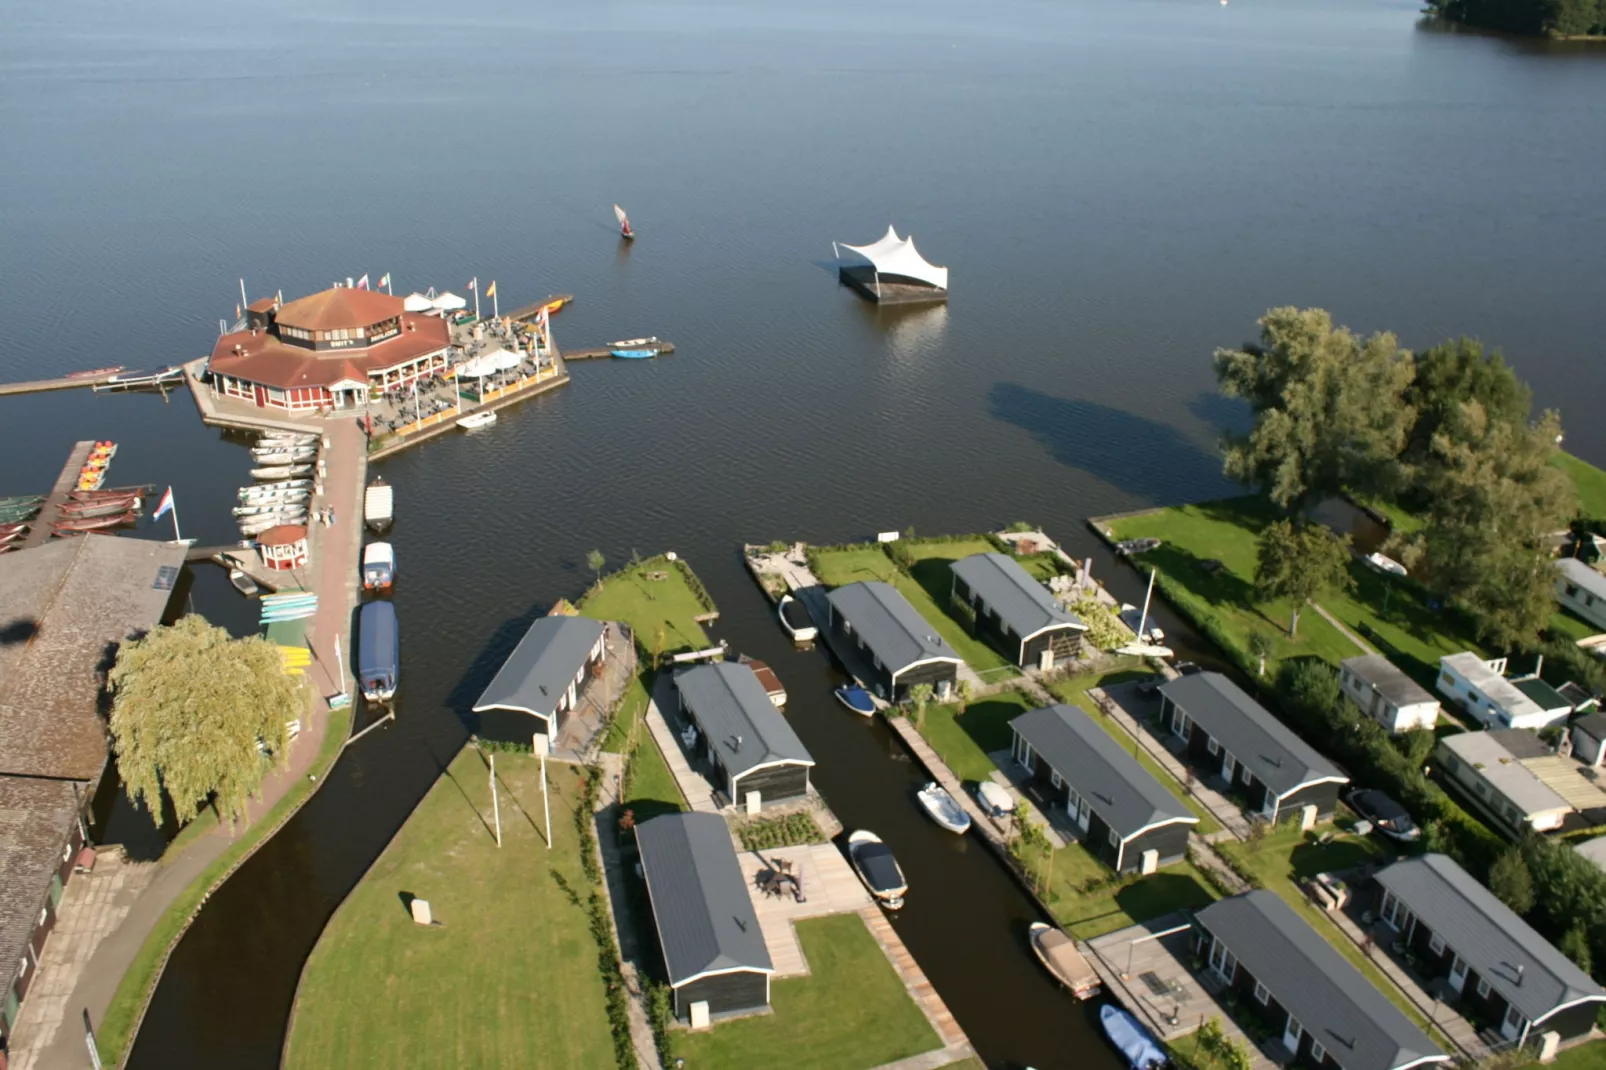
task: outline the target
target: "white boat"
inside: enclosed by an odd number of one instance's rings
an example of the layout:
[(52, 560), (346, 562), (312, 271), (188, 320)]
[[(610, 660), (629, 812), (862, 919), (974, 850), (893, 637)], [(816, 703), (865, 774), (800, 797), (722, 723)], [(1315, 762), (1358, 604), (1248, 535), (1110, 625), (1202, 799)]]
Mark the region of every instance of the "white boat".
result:
[(996, 819), (1014, 814), (1016, 804), (1014, 797), (1002, 785), (990, 780), (978, 781), (976, 789), (977, 798), (985, 811)]
[(238, 489), (237, 496), (241, 501), (252, 498), (266, 498), (278, 496), (297, 491), (311, 493), (313, 480), (302, 478), (279, 481), (270, 484), (250, 486)]
[(390, 589), (394, 584), (396, 568), (396, 561), (393, 546), (387, 542), (374, 542), (366, 545), (363, 550), (362, 567), (363, 584), (365, 589), (382, 591)]
[(606, 344), (610, 350), (621, 349), (629, 350), (658, 345), (660, 340), (655, 336), (615, 341)]
[(287, 525), (304, 526), (307, 518), (303, 515), (299, 517), (289, 516), (277, 516), (258, 518), (251, 518), (241, 522), (240, 527), (242, 535), (249, 537), (260, 535), (274, 528)]
[(287, 445), (296, 446), (318, 444), (321, 440), (321, 434), (316, 432), (269, 431), (260, 435), (257, 445), (261, 446), (270, 445)]
[(382, 533), (390, 527), (393, 521), (393, 511), (394, 505), (393, 488), (380, 476), (375, 476), (364, 491), (364, 519), (366, 524), (377, 533)]
[(276, 514), (298, 513), (305, 514), (309, 508), (305, 501), (284, 501), (282, 502), (265, 502), (235, 507), (231, 513), (237, 518), (250, 518)]
[(871, 895), (890, 911), (902, 908), (908, 890), (906, 880), (891, 851), (876, 834), (867, 830), (857, 830), (850, 835), (848, 841), (849, 859)]
[(963, 834), (968, 831), (971, 825), (971, 818), (958, 801), (939, 784), (934, 781), (927, 784), (917, 792), (917, 797), (921, 805), (935, 822), (944, 828), (957, 834)]
[(1062, 931), (1042, 922), (1035, 922), (1029, 928), (1029, 941), (1038, 959), (1071, 993), (1076, 1000), (1081, 1001), (1097, 995), (1101, 989), (1099, 977), (1076, 947), (1073, 939)]
[(229, 581), (239, 592), (248, 597), (254, 596), (259, 593), (259, 587), (249, 575), (239, 568), (230, 568), (228, 575)]
[(1365, 563), (1377, 571), (1401, 577), (1408, 576), (1407, 569), (1399, 562), (1379, 552), (1374, 552), (1364, 556)]
[(313, 471), (313, 465), (286, 465), (251, 468), (251, 475), (253, 479), (265, 481), (273, 481), (310, 476)]
[(318, 451), (316, 447), (297, 447), (291, 448), (269, 447), (254, 447), (251, 451), (252, 459), (261, 464), (307, 463), (315, 461)]
[(1157, 626), (1149, 623), (1138, 607), (1123, 602), (1120, 608), (1119, 615), (1122, 622), (1128, 626), (1138, 638), (1140, 642), (1156, 644), (1163, 643), (1164, 631)]
[(809, 615), (806, 608), (790, 594), (782, 595), (778, 607), (778, 617), (783, 627), (796, 643), (811, 642), (817, 638), (818, 630)]
[(472, 430), (492, 425), (496, 422), (497, 416), (494, 410), (483, 410), (464, 417), (458, 421), (458, 426), (465, 430)]

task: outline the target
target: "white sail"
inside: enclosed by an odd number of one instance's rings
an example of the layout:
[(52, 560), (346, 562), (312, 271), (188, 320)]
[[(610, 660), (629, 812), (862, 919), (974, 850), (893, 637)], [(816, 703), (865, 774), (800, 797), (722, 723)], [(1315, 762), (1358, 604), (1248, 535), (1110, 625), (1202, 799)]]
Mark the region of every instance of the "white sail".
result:
[(613, 204), (613, 210), (621, 227), (627, 229), (629, 228), (629, 222), (625, 212), (618, 204)]

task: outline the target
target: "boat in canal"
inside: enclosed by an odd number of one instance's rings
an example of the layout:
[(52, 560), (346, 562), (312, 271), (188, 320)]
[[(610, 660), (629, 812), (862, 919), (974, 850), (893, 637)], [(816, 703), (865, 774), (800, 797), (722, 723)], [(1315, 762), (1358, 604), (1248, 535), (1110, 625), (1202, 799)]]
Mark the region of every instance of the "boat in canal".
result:
[(850, 684), (834, 690), (833, 695), (838, 701), (852, 712), (865, 717), (873, 716), (875, 712), (875, 706), (870, 695), (865, 689), (854, 684)]
[(789, 593), (781, 597), (777, 610), (779, 619), (783, 627), (795, 642), (800, 643), (812, 642), (817, 638), (818, 630), (808, 613), (806, 608)]
[(285, 464), (253, 468), (249, 471), (253, 479), (261, 481), (273, 481), (284, 480), (300, 477), (311, 477), (314, 467), (310, 464)]
[(239, 568), (231, 568), (228, 573), (229, 582), (243, 595), (247, 597), (252, 597), (258, 594), (261, 589), (251, 576)]
[(971, 818), (960, 803), (944, 788), (933, 780), (917, 791), (917, 800), (930, 817), (941, 827), (957, 834), (963, 834), (971, 828)]
[(907, 882), (891, 851), (875, 833), (867, 830), (856, 830), (848, 837), (848, 852), (850, 861), (872, 896), (888, 910), (902, 909), (907, 892)]
[(364, 491), (364, 520), (368, 527), (377, 533), (382, 533), (389, 529), (393, 522), (394, 500), (392, 487), (380, 476), (375, 476)]
[(399, 664), (399, 629), (394, 605), (386, 600), (364, 603), (359, 613), (357, 675), (365, 699), (371, 702), (389, 702), (397, 691)]
[(649, 337), (615, 341), (607, 344), (611, 356), (621, 359), (648, 359), (657, 356), (661, 349), (661, 341), (655, 336)]
[(489, 426), (496, 422), (497, 416), (494, 410), (482, 410), (459, 419), (458, 426), (465, 430), (473, 430)]
[(1036, 922), (1030, 926), (1028, 936), (1033, 952), (1042, 964), (1071, 994), (1079, 1002), (1096, 996), (1101, 990), (1100, 979), (1076, 946), (1074, 939), (1061, 930), (1042, 922)]
[(362, 562), (362, 575), (364, 588), (373, 591), (383, 591), (391, 589), (395, 581), (396, 562), (394, 550), (389, 542), (373, 542), (364, 546)]
[(1110, 1003), (1100, 1009), (1101, 1026), (1109, 1039), (1121, 1053), (1132, 1070), (1157, 1070), (1170, 1062), (1165, 1050), (1135, 1018), (1124, 1010)]
[(613, 204), (613, 210), (619, 225), (621, 237), (628, 240), (633, 240), (635, 235), (628, 219), (626, 212), (617, 204)]

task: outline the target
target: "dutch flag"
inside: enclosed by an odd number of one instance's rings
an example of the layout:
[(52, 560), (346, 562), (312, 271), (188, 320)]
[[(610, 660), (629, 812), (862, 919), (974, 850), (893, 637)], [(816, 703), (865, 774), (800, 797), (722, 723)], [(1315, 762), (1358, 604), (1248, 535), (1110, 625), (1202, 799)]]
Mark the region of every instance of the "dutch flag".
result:
[(152, 516), (153, 521), (158, 520), (164, 515), (172, 510), (174, 505), (173, 492), (170, 485), (166, 490)]

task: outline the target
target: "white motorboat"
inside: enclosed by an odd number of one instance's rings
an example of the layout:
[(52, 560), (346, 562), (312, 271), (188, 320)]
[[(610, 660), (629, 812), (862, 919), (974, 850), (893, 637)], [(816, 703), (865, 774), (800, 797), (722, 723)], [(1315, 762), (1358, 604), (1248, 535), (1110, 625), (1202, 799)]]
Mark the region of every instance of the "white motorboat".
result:
[(808, 613), (806, 607), (789, 594), (781, 596), (777, 611), (779, 619), (783, 627), (796, 643), (811, 643), (817, 638), (818, 630)]
[(363, 550), (362, 565), (363, 584), (365, 589), (381, 591), (388, 590), (393, 586), (396, 572), (396, 560), (393, 546), (387, 542), (374, 542), (366, 545)]
[(393, 489), (381, 476), (375, 476), (364, 491), (364, 519), (369, 528), (377, 533), (382, 533), (390, 527), (393, 521), (394, 498)]
[(257, 463), (266, 465), (310, 463), (316, 459), (318, 451), (315, 447), (298, 447), (289, 449), (256, 447), (251, 450), (252, 459)]
[(978, 781), (976, 789), (977, 798), (984, 810), (994, 818), (1000, 818), (1013, 815), (1016, 808), (1015, 798), (1002, 785), (990, 780)]
[(458, 422), (458, 426), (465, 430), (473, 430), (492, 425), (496, 422), (497, 416), (494, 410), (482, 410), (461, 418)]
[(1091, 998), (1101, 991), (1101, 983), (1099, 977), (1076, 947), (1073, 939), (1061, 930), (1037, 921), (1029, 927), (1029, 941), (1035, 954), (1044, 967), (1080, 1001)]
[(867, 830), (857, 830), (850, 835), (848, 841), (849, 859), (871, 895), (890, 911), (902, 908), (908, 890), (906, 880), (891, 851), (877, 835)]
[(1374, 552), (1364, 556), (1363, 560), (1370, 567), (1379, 572), (1400, 577), (1408, 576), (1408, 571), (1403, 564), (1379, 552)]
[(305, 526), (306, 522), (305, 514), (300, 516), (273, 516), (258, 518), (251, 518), (241, 522), (240, 527), (242, 535), (253, 538), (277, 527), (289, 525), (298, 526)]
[(956, 799), (939, 784), (934, 781), (928, 783), (917, 792), (917, 799), (932, 819), (942, 827), (957, 834), (964, 834), (971, 826), (971, 817)]
[(279, 465), (253, 468), (250, 473), (253, 479), (264, 481), (272, 481), (311, 476), (313, 471), (313, 465)]

